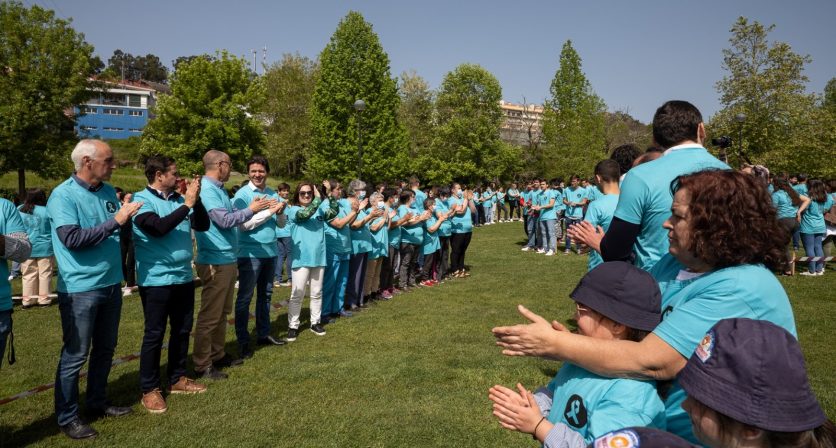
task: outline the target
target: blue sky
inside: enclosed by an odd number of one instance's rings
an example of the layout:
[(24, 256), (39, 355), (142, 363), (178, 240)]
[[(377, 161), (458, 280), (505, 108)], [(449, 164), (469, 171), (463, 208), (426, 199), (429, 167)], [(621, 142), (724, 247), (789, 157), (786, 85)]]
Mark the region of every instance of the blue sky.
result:
[(641, 121), (649, 122), (657, 106), (669, 99), (686, 99), (699, 107), (707, 119), (721, 107), (714, 85), (722, 76), (722, 49), (728, 47), (729, 29), (739, 15), (777, 26), (769, 38), (789, 43), (796, 52), (810, 55), (814, 61), (807, 68), (808, 91), (821, 92), (829, 79), (836, 76), (836, 0), (761, 1), (751, 0), (661, 1), (452, 1), (279, 1), (39, 0), (24, 0), (27, 5), (36, 4), (54, 10), (60, 17), (73, 19), (74, 27), (85, 35), (105, 62), (116, 48), (135, 54), (156, 53), (168, 66), (175, 57), (224, 50), (251, 58), (251, 49), (268, 46), (268, 63), (277, 61), (287, 52), (316, 57), (329, 39), (340, 19), (350, 10), (358, 10), (372, 24), (390, 58), (393, 76), (413, 69), (436, 88), (445, 74), (462, 62), (477, 63), (491, 71), (501, 83), (506, 101), (542, 102), (547, 96), (563, 43), (570, 38), (583, 60), (583, 68), (594, 89), (612, 110), (626, 110)]

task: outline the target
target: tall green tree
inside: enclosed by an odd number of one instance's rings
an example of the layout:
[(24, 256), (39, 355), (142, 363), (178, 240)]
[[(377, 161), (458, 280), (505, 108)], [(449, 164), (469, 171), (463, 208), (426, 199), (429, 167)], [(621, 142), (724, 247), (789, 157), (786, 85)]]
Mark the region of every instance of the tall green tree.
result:
[[(817, 140), (816, 132), (810, 133), (809, 126), (814, 120), (816, 96), (804, 92), (808, 79), (803, 72), (805, 65), (811, 62), (811, 57), (794, 53), (789, 43), (769, 41), (768, 34), (774, 30), (774, 25), (765, 26), (756, 21), (752, 22), (740, 16), (731, 28), (730, 47), (723, 50), (723, 64), (726, 74), (716, 85), (723, 108), (711, 119), (709, 129), (713, 135), (731, 135), (736, 141), (732, 149), (730, 162), (734, 164), (745, 161), (739, 157), (744, 155), (753, 162), (768, 163), (772, 169), (784, 170), (799, 165), (793, 158), (814, 149)], [(740, 114), (745, 114), (745, 121), (739, 122), (734, 118)]]
[(265, 96), (260, 112), (267, 124), (267, 131), (265, 153), (270, 162), (274, 172), (296, 178), (300, 176), (307, 156), (311, 149), (311, 135), (310, 116), (314, 89), (319, 72), (319, 66), (315, 61), (297, 54), (285, 54), (281, 61), (268, 67), (263, 77)]
[(605, 121), (606, 106), (603, 100), (595, 94), (582, 69), (582, 61), (577, 51), (573, 48), (571, 40), (567, 40), (562, 47), (559, 60), (559, 67), (550, 85), (550, 97), (544, 105), (543, 131), (545, 142), (545, 173), (550, 176), (556, 175), (569, 176), (575, 174), (586, 176), (591, 174), (597, 161), (607, 156)]
[(171, 79), (171, 94), (160, 96), (154, 110), (156, 117), (149, 122), (142, 135), (141, 151), (144, 155), (159, 154), (167, 155), (175, 159), (181, 172), (188, 174), (202, 172), (201, 158), (209, 148), (228, 152), (236, 169), (243, 169), (243, 162), (255, 151), (259, 151), (264, 147), (263, 125), (254, 115), (264, 95), (263, 85), (258, 78), (252, 78), (247, 61), (223, 51), (212, 58), (199, 57), (179, 64)]
[(69, 151), (76, 139), (73, 129), (74, 120), (64, 112), (91, 97), (88, 77), (93, 71), (93, 47), (84, 40), (84, 36), (73, 29), (70, 21), (56, 18), (54, 12), (35, 6), (28, 8), (17, 2), (5, 1), (0, 3), (0, 89), (3, 97), (0, 107), (0, 172), (18, 171), (20, 194), (25, 191), (25, 172), (29, 170), (47, 178), (70, 173)]
[(502, 144), (499, 131), (502, 118), (499, 102), (502, 96), (500, 83), (489, 71), (476, 64), (463, 64), (446, 74), (439, 89), (436, 102), (438, 119), (432, 150), (424, 154), (420, 161), (422, 175), (433, 183), (447, 183), (455, 179), (471, 183), (483, 180), (492, 180), (508, 175), (507, 153), (512, 147)]
[(823, 108), (829, 113), (836, 116), (836, 77), (829, 79), (824, 90), (823, 99)]
[[(371, 25), (365, 21), (360, 13), (351, 11), (338, 25), (330, 41), (320, 54), (320, 74), (314, 92), (311, 115), (312, 149), (306, 164), (306, 174), (314, 178), (333, 177), (345, 179), (358, 176), (360, 152), (362, 147), (362, 176), (367, 180), (393, 179), (405, 175), (408, 169), (407, 136), (397, 117), (400, 100), (397, 90), (397, 82), (390, 74), (389, 59)], [(358, 99), (365, 101), (365, 110), (359, 113), (352, 107)]]
[(434, 130), (434, 120), (435, 96), (427, 81), (414, 71), (404, 72), (400, 75), (399, 90), (401, 98), (398, 117), (406, 130), (409, 137), (409, 159), (415, 161), (431, 147)]
[(126, 53), (118, 48), (108, 60), (108, 64), (105, 70), (105, 76), (112, 79), (124, 79), (134, 81), (143, 80), (161, 83), (166, 83), (168, 76), (168, 68), (163, 65), (159, 57), (150, 53), (144, 56), (135, 56), (130, 53)]

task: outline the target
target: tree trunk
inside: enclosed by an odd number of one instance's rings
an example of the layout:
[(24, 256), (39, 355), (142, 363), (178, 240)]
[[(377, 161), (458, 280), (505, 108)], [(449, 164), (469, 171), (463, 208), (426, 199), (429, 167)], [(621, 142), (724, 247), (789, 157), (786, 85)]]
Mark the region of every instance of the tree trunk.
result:
[(20, 203), (24, 202), (26, 189), (25, 178), (25, 169), (19, 167), (18, 172), (18, 191), (19, 189), (18, 199)]

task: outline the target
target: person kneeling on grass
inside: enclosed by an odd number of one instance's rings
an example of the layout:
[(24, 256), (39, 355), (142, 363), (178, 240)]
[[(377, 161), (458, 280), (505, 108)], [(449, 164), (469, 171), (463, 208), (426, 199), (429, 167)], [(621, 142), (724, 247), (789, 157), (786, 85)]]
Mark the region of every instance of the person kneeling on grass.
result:
[[(493, 413), (504, 428), (528, 433), (547, 447), (568, 446), (584, 446), (610, 431), (629, 426), (646, 426), (663, 429), (665, 424), (665, 407), (657, 391), (655, 382), (623, 378), (617, 379), (601, 377), (576, 365), (566, 362), (549, 385), (532, 393), (517, 383), (518, 392), (497, 384), (489, 390), (489, 397), (493, 403)], [(649, 274), (625, 262), (608, 262), (600, 265), (585, 275), (570, 296), (576, 303), (577, 311), (575, 316), (579, 334), (600, 339), (620, 339), (640, 341), (661, 322), (661, 293), (656, 283)]]

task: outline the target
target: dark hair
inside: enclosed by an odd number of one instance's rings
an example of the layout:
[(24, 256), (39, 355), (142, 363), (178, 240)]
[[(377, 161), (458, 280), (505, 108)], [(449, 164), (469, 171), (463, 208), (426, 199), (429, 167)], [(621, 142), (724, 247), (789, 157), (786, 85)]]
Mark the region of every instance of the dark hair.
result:
[(638, 147), (632, 144), (625, 144), (617, 147), (611, 152), (610, 159), (616, 161), (620, 170), (620, 174), (623, 175), (632, 168), (632, 164), (635, 159), (641, 155), (641, 153)]
[(603, 182), (618, 182), (621, 174), (619, 162), (611, 159), (604, 159), (597, 163), (594, 170), (595, 175), (600, 176)]
[(270, 170), (268, 160), (264, 156), (256, 155), (248, 160), (246, 164), (247, 173), (249, 169), (252, 164), (258, 164), (262, 165), (267, 173), (269, 174)]
[(31, 188), (27, 189), (25, 198), (23, 204), (20, 209), (21, 213), (31, 214), (34, 209), (36, 205), (39, 206), (46, 206), (47, 202), (46, 195), (44, 190), (40, 188)]
[(761, 263), (774, 271), (782, 271), (786, 266), (785, 244), (789, 237), (784, 227), (780, 225), (769, 194), (752, 176), (731, 170), (707, 170), (680, 176), (672, 182), (670, 191), (674, 194), (681, 189), (687, 189), (690, 195), (689, 211), (691, 229), (691, 241), (688, 250), (701, 260), (716, 268), (723, 268), (736, 265)]
[(277, 185), (277, 191), (283, 190), (287, 190), (290, 191), (290, 185), (284, 182), (283, 182)]
[(238, 191), (240, 190), (241, 186), (239, 185), (234, 185), (228, 190), (228, 194), (229, 198), (233, 198)]
[(827, 194), (826, 190), (825, 185), (821, 180), (817, 179), (812, 179), (808, 181), (808, 196), (810, 200), (819, 203), (824, 203), (827, 199)]
[(175, 164), (174, 160), (168, 156), (160, 155), (152, 155), (146, 159), (144, 173), (149, 184), (154, 182), (157, 172), (166, 173), (169, 169), (171, 165)]
[(672, 100), (667, 102), (657, 109), (653, 119), (652, 127), (653, 131), (653, 136), (655, 143), (666, 149), (688, 140), (697, 140), (699, 124), (703, 122), (702, 116), (698, 109), (689, 102), (676, 100)]
[(384, 201), (388, 201), (391, 197), (394, 197), (399, 195), (398, 190), (395, 188), (390, 187), (385, 189), (384, 189), (383, 193)]
[(646, 148), (645, 153), (645, 154), (650, 153), (663, 153), (664, 151), (665, 150), (657, 146), (650, 146)]
[(799, 183), (806, 181), (808, 178), (807, 174), (803, 173), (800, 173), (796, 176)]
[(405, 205), (414, 194), (411, 190), (405, 189), (407, 190), (404, 190), (400, 193), (399, 198), (400, 203)]
[(425, 210), (429, 208), (430, 206), (435, 204), (435, 200), (431, 198), (424, 199), (423, 206)]
[(299, 201), (299, 197), (300, 191), (302, 187), (307, 186), (311, 187), (312, 198), (315, 197), (314, 191), (317, 187), (313, 182), (307, 181), (302, 181), (297, 185), (294, 193), (292, 199), (291, 203), (294, 205), (301, 205)]
[(450, 197), (451, 193), (451, 188), (447, 186), (443, 186), (438, 189), (438, 196), (441, 197), (441, 196)]
[(784, 178), (777, 177), (773, 179), (772, 184), (775, 191), (784, 191), (789, 197), (793, 206), (797, 207), (801, 205), (802, 202), (798, 193), (789, 185), (788, 181)]

